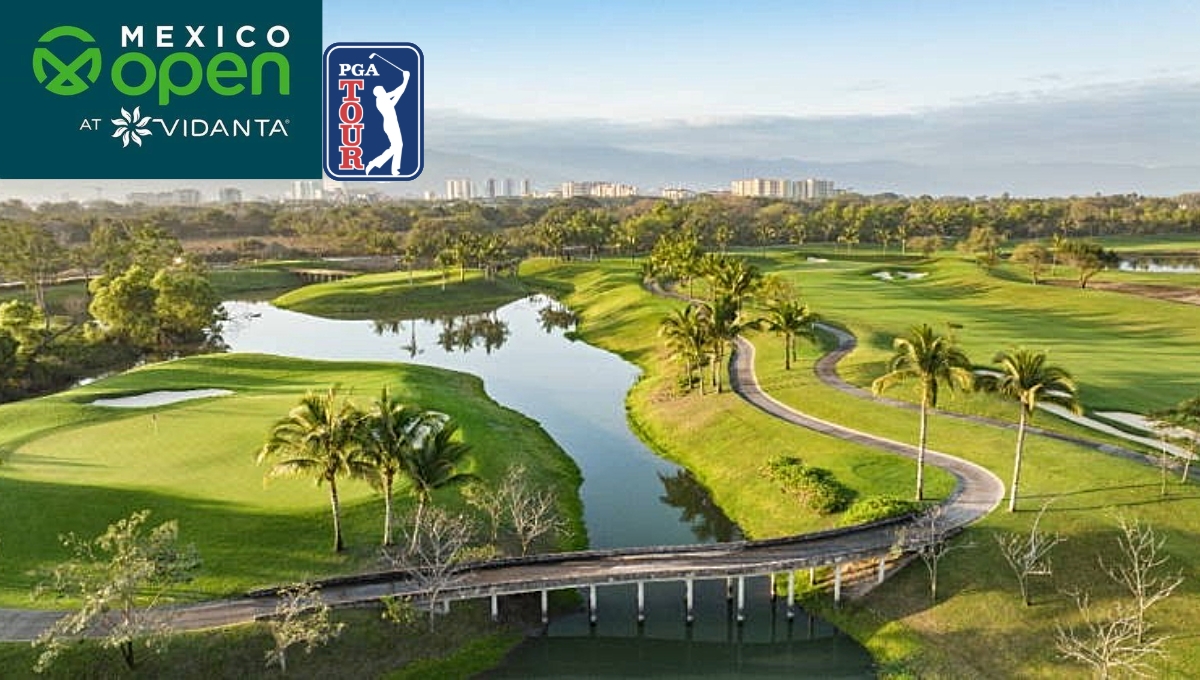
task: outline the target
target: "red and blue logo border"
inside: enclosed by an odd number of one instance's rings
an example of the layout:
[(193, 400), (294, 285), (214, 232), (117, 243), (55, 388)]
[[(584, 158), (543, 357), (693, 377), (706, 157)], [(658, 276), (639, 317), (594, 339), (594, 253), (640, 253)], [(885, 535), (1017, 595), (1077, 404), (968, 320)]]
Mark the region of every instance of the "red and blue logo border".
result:
[[(322, 61), (322, 166), (325, 176), (338, 181), (410, 181), (416, 179), (424, 170), (424, 55), (416, 44), (405, 42), (383, 43), (367, 42), (339, 42), (328, 45), (323, 54)], [(394, 49), (399, 48), (410, 49), (415, 53), (419, 67), (417, 74), (417, 132), (418, 138), (416, 142), (417, 162), (415, 171), (405, 175), (394, 176), (385, 174), (371, 175), (357, 173), (353, 175), (338, 174), (331, 166), (331, 158), (329, 142), (332, 121), (329, 120), (329, 98), (330, 94), (331, 58), (339, 48), (384, 49)]]

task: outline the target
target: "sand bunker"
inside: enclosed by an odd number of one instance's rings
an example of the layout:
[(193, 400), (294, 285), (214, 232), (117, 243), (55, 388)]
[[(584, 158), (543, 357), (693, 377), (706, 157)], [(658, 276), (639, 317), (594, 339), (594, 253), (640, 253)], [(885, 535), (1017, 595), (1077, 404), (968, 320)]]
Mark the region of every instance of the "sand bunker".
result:
[(189, 400), (230, 395), (233, 391), (222, 389), (196, 389), (194, 390), (166, 391), (156, 391), (119, 398), (104, 398), (95, 400), (90, 404), (98, 406), (118, 408), (144, 408), (161, 406)]
[(911, 280), (919, 279), (928, 276), (928, 272), (921, 272), (899, 271), (895, 272), (889, 271), (877, 271), (871, 275), (883, 281), (890, 281), (898, 279)]

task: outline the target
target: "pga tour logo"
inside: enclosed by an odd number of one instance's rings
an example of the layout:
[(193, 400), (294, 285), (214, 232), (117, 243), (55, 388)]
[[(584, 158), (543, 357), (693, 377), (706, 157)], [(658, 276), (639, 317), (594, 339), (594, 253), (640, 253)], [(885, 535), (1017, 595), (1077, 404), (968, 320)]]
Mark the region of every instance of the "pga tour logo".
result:
[(416, 178), (423, 170), (423, 56), (418, 47), (410, 43), (335, 43), (326, 48), (323, 59), (323, 169), (334, 180), (386, 181), (408, 181)]

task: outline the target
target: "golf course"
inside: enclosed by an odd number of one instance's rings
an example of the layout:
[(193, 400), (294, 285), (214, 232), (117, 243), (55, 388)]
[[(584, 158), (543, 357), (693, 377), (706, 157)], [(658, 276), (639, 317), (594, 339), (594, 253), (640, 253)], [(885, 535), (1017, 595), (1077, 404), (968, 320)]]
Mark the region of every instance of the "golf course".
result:
[[(57, 608), (71, 603), (29, 598), (42, 573), (63, 557), (59, 534), (95, 535), (113, 520), (145, 507), (159, 520), (177, 519), (184, 540), (195, 544), (205, 562), (197, 578), (173, 593), (182, 602), (234, 595), (254, 587), (368, 570), (377, 564), (383, 502), (366, 483), (346, 483), (342, 495), (346, 552), (329, 552), (328, 496), (309, 479), (265, 479), (254, 460), (270, 429), (305, 393), (335, 386), (365, 406), (385, 385), (403, 400), (453, 416), (471, 447), (468, 471), (484, 480), (496, 480), (514, 462), (526, 466), (536, 484), (555, 489), (570, 520), (580, 527), (579, 471), (537, 423), (488, 399), (477, 377), (402, 363), (324, 362), (245, 354), (214, 354), (148, 365), (51, 396), (0, 406), (0, 508), (25, 520), (0, 543), (0, 606)], [(1087, 591), (1095, 607), (1109, 606), (1121, 594), (1103, 566), (1116, 559), (1117, 518), (1147, 523), (1163, 538), (1168, 570), (1182, 573), (1183, 584), (1148, 615), (1155, 629), (1168, 635), (1163, 655), (1152, 660), (1156, 676), (1186, 676), (1200, 661), (1189, 627), (1200, 609), (1199, 569), (1200, 493), (1171, 469), (1164, 484), (1154, 449), (1037, 411), (1033, 425), (1132, 452), (1123, 456), (1032, 434), (1026, 442), (1018, 511), (999, 510), (961, 534), (941, 565), (938, 600), (930, 602), (928, 577), (918, 561), (861, 599), (834, 608), (826, 593), (811, 592), (806, 603), (867, 646), (887, 677), (1086, 677), (1085, 668), (1064, 663), (1053, 643), (1057, 629), (1083, 623), (1070, 593)], [(951, 336), (976, 367), (986, 368), (997, 353), (1020, 347), (1043, 350), (1074, 377), (1084, 411), (1149, 414), (1196, 395), (1200, 379), (1200, 307), (1128, 292), (1163, 282), (1144, 272), (1105, 272), (1083, 290), (1064, 265), (1035, 287), (1016, 263), (1004, 262), (988, 270), (953, 252), (927, 258), (876, 251), (805, 247), (737, 252), (764, 274), (784, 280), (824, 323), (854, 335), (858, 346), (836, 365), (839, 377), (868, 391), (887, 368), (895, 339), (921, 323)], [(579, 315), (578, 337), (636, 364), (643, 372), (625, 400), (631, 427), (655, 451), (691, 471), (748, 537), (765, 538), (830, 528), (844, 523), (844, 512), (814, 513), (785, 494), (763, 470), (772, 456), (789, 455), (828, 472), (858, 500), (912, 497), (915, 464), (856, 444), (796, 428), (759, 411), (728, 390), (680, 390), (680, 368), (660, 336), (663, 319), (686, 303), (645, 288), (640, 263), (617, 258), (572, 263), (540, 258), (523, 264), (519, 280), (427, 271), (372, 274), (299, 288), (274, 300), (279, 307), (330, 318), (398, 320), (483, 311), (538, 290), (551, 294)], [(747, 328), (742, 336), (754, 343), (758, 379), (772, 398), (814, 416), (893, 440), (916, 442), (918, 413), (831, 386), (814, 374), (814, 363), (836, 345), (828, 331), (799, 342), (790, 368), (785, 368), (783, 338), (766, 330)], [(1007, 482), (1012, 472), (1015, 430), (933, 412), (929, 419), (929, 447), (980, 464)], [(993, 536), (1026, 533), (1044, 506), (1039, 527), (1066, 540), (1053, 551), (1051, 568), (1031, 582), (1031, 606), (1026, 606)], [(994, 394), (946, 389), (936, 405), (941, 410), (1016, 423), (1019, 406)], [(154, 391), (227, 390), (218, 396), (132, 408), (96, 405), (92, 402)], [(940, 500), (953, 492), (953, 478), (932, 467), (925, 474), (925, 499)], [(920, 393), (911, 385), (899, 385), (884, 396), (915, 402)], [(435, 491), (438, 504), (466, 507), (458, 490)], [(1200, 274), (1171, 277), (1172, 287), (1197, 287)], [(752, 299), (742, 313), (749, 318), (766, 312)], [(397, 503), (410, 508), (414, 496), (400, 492)]]

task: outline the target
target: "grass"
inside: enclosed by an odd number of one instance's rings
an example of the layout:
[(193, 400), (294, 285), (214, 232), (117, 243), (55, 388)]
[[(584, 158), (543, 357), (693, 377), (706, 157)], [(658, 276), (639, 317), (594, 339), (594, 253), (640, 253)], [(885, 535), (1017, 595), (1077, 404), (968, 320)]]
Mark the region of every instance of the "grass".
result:
[[(762, 468), (773, 455), (795, 455), (811, 466), (826, 468), (861, 497), (878, 494), (910, 496), (915, 463), (805, 430), (770, 417), (731, 393), (675, 395), (678, 366), (671, 363), (657, 334), (660, 321), (681, 302), (652, 296), (639, 285), (639, 268), (624, 261), (611, 260), (598, 263), (549, 265), (543, 262), (530, 268), (541, 278), (567, 291), (564, 301), (582, 316), (581, 333), (583, 339), (617, 353), (641, 367), (646, 372), (626, 398), (632, 425), (653, 448), (690, 469), (712, 494), (716, 503), (752, 537), (766, 537), (836, 527), (838, 515), (821, 516), (802, 509), (762, 472)], [(952, 477), (932, 468), (927, 475), (927, 494), (942, 498), (953, 489)]]
[[(1052, 644), (1056, 624), (1079, 621), (1065, 590), (1086, 589), (1100, 602), (1110, 604), (1118, 593), (1099, 567), (1098, 556), (1115, 561), (1116, 514), (1147, 521), (1166, 536), (1171, 569), (1182, 569), (1187, 580), (1177, 595), (1150, 615), (1157, 627), (1174, 637), (1156, 674), (1165, 677), (1187, 676), (1200, 660), (1200, 651), (1191, 639), (1191, 622), (1200, 608), (1200, 548), (1193, 539), (1200, 527), (1200, 491), (1171, 481), (1166, 498), (1159, 497), (1158, 470), (1060, 442), (1033, 436), (1027, 444), (1021, 513), (997, 512), (966, 532), (964, 539), (975, 547), (954, 553), (945, 561), (940, 588), (947, 595), (936, 605), (929, 604), (925, 570), (913, 566), (861, 602), (834, 610), (824, 594), (809, 602), (867, 645), (886, 671), (923, 677), (1084, 677), (1082, 671), (1058, 660)], [(863, 386), (882, 372), (891, 337), (924, 320), (938, 326), (959, 325), (956, 334), (977, 361), (1012, 343), (1052, 348), (1053, 360), (1071, 369), (1083, 385), (1088, 407), (1137, 411), (1160, 407), (1195, 393), (1199, 375), (1193, 359), (1200, 323), (1200, 309), (1109, 292), (1027, 285), (1011, 270), (990, 278), (970, 264), (951, 259), (919, 264), (895, 263), (891, 267), (931, 272), (925, 279), (887, 283), (869, 277), (880, 263), (834, 263), (814, 272), (793, 255), (776, 253), (769, 263), (799, 284), (802, 295), (832, 322), (846, 326), (860, 338), (860, 348), (842, 362), (842, 375)], [(759, 377), (772, 395), (807, 412), (901, 441), (915, 439), (917, 414), (873, 404), (821, 385), (810, 372), (819, 350), (807, 345), (793, 371), (783, 371), (781, 342), (775, 337), (757, 337)], [(1025, 608), (990, 534), (999, 531), (1026, 532), (1038, 506), (1053, 499), (1042, 528), (1063, 533), (1069, 540), (1055, 551), (1053, 578), (1036, 581), (1035, 606)], [(932, 416), (930, 446), (981, 463), (1006, 480), (1010, 477), (1015, 433)], [(1016, 407), (987, 396), (958, 394), (943, 398), (943, 408), (1013, 419)], [(1079, 429), (1039, 414), (1037, 423), (1080, 434)], [(915, 396), (899, 389), (894, 396)]]
[(464, 281), (460, 282), (456, 274), (449, 277), (444, 286), (442, 273), (434, 271), (413, 272), (411, 283), (408, 272), (392, 272), (362, 275), (340, 281), (311, 285), (282, 295), (273, 301), (277, 306), (317, 316), (340, 319), (403, 320), (485, 312), (530, 294), (537, 289), (520, 279), (503, 277), (487, 280), (478, 272), (468, 272)]
[[(29, 593), (40, 571), (65, 557), (56, 537), (68, 532), (92, 537), (113, 521), (145, 507), (152, 510), (154, 520), (179, 519), (182, 539), (195, 543), (205, 563), (199, 577), (177, 595), (183, 600), (198, 600), (242, 592), (248, 588), (374, 568), (382, 525), (382, 503), (365, 483), (352, 481), (341, 484), (347, 552), (332, 554), (327, 491), (308, 480), (273, 480), (266, 485), (254, 458), (272, 423), (286, 414), (304, 392), (338, 383), (364, 404), (386, 384), (401, 398), (455, 416), (472, 448), (471, 469), (484, 479), (498, 479), (511, 463), (521, 462), (530, 470), (535, 484), (558, 488), (567, 515), (579, 522), (578, 469), (534, 422), (488, 399), (477, 377), (437, 369), (384, 363), (325, 363), (256, 355), (211, 355), (149, 366), (54, 396), (0, 406), (0, 446), (8, 453), (0, 470), (0, 512), (16, 520), (3, 535), (4, 570), (0, 570), (0, 606), (30, 606)], [(107, 409), (88, 405), (95, 398), (164, 389), (186, 389), (205, 387), (231, 388), (235, 395), (149, 409)], [(438, 503), (458, 503), (458, 490), (450, 489), (434, 495)], [(403, 487), (396, 492), (401, 511), (413, 498)], [(53, 608), (53, 601), (33, 605)]]
[[(1158, 470), (1079, 447), (1033, 436), (1027, 445), (1020, 513), (996, 512), (962, 536), (973, 548), (954, 552), (943, 564), (938, 604), (930, 604), (924, 569), (914, 564), (862, 601), (833, 609), (826, 593), (813, 596), (808, 603), (867, 645), (887, 675), (902, 677), (1085, 677), (1084, 671), (1059, 660), (1052, 645), (1056, 625), (1080, 620), (1064, 590), (1087, 589), (1102, 607), (1119, 595), (1100, 568), (1097, 556), (1114, 561), (1117, 513), (1147, 522), (1164, 534), (1172, 569), (1182, 569), (1186, 580), (1177, 595), (1151, 612), (1153, 624), (1172, 637), (1168, 659), (1155, 668), (1160, 677), (1185, 677), (1200, 663), (1191, 626), (1200, 607), (1200, 493), (1192, 486), (1169, 485), (1167, 497), (1159, 497)], [(760, 263), (783, 269), (800, 284), (803, 296), (831, 321), (845, 325), (866, 341), (847, 361), (850, 378), (864, 385), (881, 371), (891, 337), (919, 320), (964, 323), (959, 335), (977, 357), (1034, 335), (1053, 347), (1054, 360), (1073, 369), (1085, 384), (1085, 397), (1132, 410), (1171, 401), (1195, 384), (1195, 365), (1182, 365), (1199, 326), (1191, 309), (1104, 292), (1033, 286), (983, 275), (972, 265), (951, 260), (899, 266), (930, 270), (928, 279), (889, 284), (870, 277), (869, 270), (895, 265), (877, 257), (863, 262), (799, 263), (793, 254), (775, 254)], [(753, 475), (762, 446), (804, 446), (799, 455), (811, 464), (834, 468), (846, 452), (831, 444), (832, 462), (810, 458), (808, 436), (791, 432), (775, 433), (726, 397), (674, 397), (654, 337), (657, 321), (674, 302), (649, 298), (635, 286), (633, 269), (607, 262), (593, 269), (562, 267), (545, 275), (573, 286), (566, 300), (583, 315), (583, 337), (637, 361), (648, 373), (629, 395), (630, 416), (659, 448), (688, 466), (712, 489), (716, 501), (733, 518), (760, 536), (784, 533), (813, 522), (798, 519), (774, 490), (757, 485)], [(917, 416), (841, 394), (816, 382), (809, 369), (820, 349), (804, 345), (797, 367), (784, 372), (780, 340), (766, 334), (755, 337), (760, 377), (774, 396), (821, 416), (903, 441), (915, 440)], [(1034, 582), (1034, 607), (1024, 607), (991, 533), (1027, 531), (1038, 506), (1053, 499), (1042, 526), (1069, 539), (1054, 552), (1054, 575)], [(934, 416), (931, 421), (931, 446), (984, 464), (1008, 480), (1015, 433)], [(943, 407), (1012, 418), (1013, 405), (978, 395), (944, 395)], [(868, 452), (852, 452), (844, 461), (874, 462), (894, 477), (890, 486), (908, 494), (912, 472)], [(858, 489), (862, 482), (843, 464), (837, 476)]]
[[(1200, 344), (1200, 307), (1104, 291), (1025, 283), (1024, 272), (1005, 264), (991, 277), (975, 265), (957, 258), (946, 258), (918, 265), (877, 263), (851, 268), (809, 270), (797, 254), (776, 252), (769, 267), (796, 282), (804, 299), (818, 312), (850, 329), (860, 340), (860, 348), (843, 362), (842, 376), (860, 385), (881, 373), (893, 338), (922, 321), (944, 332), (952, 330), (962, 346), (977, 363), (987, 364), (996, 352), (1018, 345), (1051, 350), (1052, 362), (1070, 369), (1082, 386), (1081, 397), (1089, 409), (1147, 411), (1165, 407), (1194, 395), (1200, 382), (1200, 364), (1194, 360), (1196, 347)], [(883, 266), (930, 272), (924, 279), (882, 282), (869, 274)], [(1120, 274), (1108, 273), (1100, 275), (1115, 280)]]
[(79, 680), (121, 678), (170, 678), (177, 680), (246, 677), (328, 678), (332, 677), (439, 678), (468, 678), (498, 664), (511, 647), (521, 640), (519, 621), (497, 626), (490, 622), (484, 603), (457, 603), (448, 616), (439, 617), (435, 628), (430, 631), (423, 616), (414, 624), (401, 627), (382, 619), (378, 608), (341, 610), (334, 613), (334, 619), (347, 624), (342, 634), (329, 644), (306, 655), (301, 644), (288, 650), (288, 672), (285, 677), (276, 667), (266, 669), (263, 655), (273, 644), (267, 625), (259, 623), (173, 636), (162, 655), (141, 655), (134, 671), (127, 670), (116, 651), (102, 649), (95, 643), (83, 643), (71, 649), (41, 676), (31, 671), (37, 653), (27, 644), (0, 644), (0, 666), (5, 678), (67, 678)]

